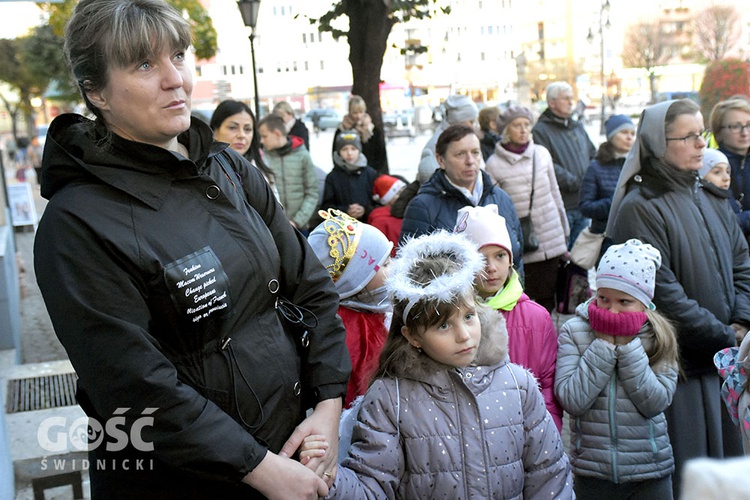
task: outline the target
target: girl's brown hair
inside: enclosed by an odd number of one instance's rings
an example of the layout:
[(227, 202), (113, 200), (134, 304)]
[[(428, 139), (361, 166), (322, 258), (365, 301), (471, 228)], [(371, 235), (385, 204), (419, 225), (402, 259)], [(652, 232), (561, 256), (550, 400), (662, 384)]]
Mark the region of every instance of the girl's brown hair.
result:
[(680, 372), (678, 346), (676, 335), (676, 331), (672, 323), (663, 315), (655, 310), (646, 309), (646, 313), (654, 335), (654, 343), (646, 352), (649, 358), (649, 363), (651, 367), (656, 368), (672, 366), (677, 366)]

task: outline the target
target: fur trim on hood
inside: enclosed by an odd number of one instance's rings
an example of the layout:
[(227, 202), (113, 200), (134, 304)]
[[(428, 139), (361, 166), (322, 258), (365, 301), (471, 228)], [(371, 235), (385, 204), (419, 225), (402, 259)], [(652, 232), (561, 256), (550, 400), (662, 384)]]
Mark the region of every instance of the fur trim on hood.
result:
[[(499, 313), (482, 304), (477, 304), (477, 313), (480, 321), (482, 334), (476, 357), (472, 365), (481, 366), (493, 366), (505, 360), (508, 352), (508, 335), (504, 317)], [(407, 342), (403, 342), (399, 349), (393, 353), (388, 363), (391, 368), (389, 375), (395, 377), (419, 380), (430, 380), (436, 372), (451, 370), (453, 367), (438, 362), (416, 349)]]

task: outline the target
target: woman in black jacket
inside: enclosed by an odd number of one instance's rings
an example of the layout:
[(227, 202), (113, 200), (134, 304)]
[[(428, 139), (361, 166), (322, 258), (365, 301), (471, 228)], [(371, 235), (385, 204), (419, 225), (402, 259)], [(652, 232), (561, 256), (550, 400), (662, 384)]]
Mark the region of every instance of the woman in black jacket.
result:
[[(338, 422), (350, 367), (343, 328), (337, 316), (338, 297), (330, 278), (302, 236), (292, 228), (261, 173), (224, 144), (213, 142), (211, 128), (190, 117), (191, 74), (184, 57), (190, 43), (190, 27), (180, 14), (162, 0), (80, 0), (66, 28), (65, 53), (93, 120), (72, 113), (57, 117), (50, 127), (43, 163), (43, 196), (49, 199), (35, 242), (35, 267), (39, 285), (56, 332), (79, 376), (77, 398), (95, 429), (89, 455), (92, 498), (188, 499), (239, 498), (308, 498), (326, 495), (336, 464)], [(307, 467), (290, 458), (305, 436), (323, 434), (331, 447)]]

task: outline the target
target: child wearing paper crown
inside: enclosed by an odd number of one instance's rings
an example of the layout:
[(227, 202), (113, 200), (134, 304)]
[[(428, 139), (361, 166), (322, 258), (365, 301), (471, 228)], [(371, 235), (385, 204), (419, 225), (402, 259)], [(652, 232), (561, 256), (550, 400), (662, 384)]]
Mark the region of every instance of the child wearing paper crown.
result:
[(570, 414), (571, 445), (569, 454), (575, 477), (575, 491), (578, 499), (625, 499), (637, 494), (638, 498), (671, 499), (674, 462), (664, 411), (671, 403), (676, 387), (679, 369), (675, 328), (652, 306), (656, 272), (661, 264), (661, 255), (655, 248), (633, 238), (623, 244), (611, 246), (602, 257), (596, 273), (596, 296), (577, 308), (575, 317), (565, 323), (560, 331), (555, 384), (555, 392), (564, 409)]
[(367, 220), (368, 224), (372, 225), (381, 231), (394, 245), (392, 252), (392, 257), (396, 255), (403, 219), (393, 216), (391, 212), (391, 206), (398, 198), (401, 193), (407, 185), (403, 180), (387, 175), (381, 175), (375, 180), (373, 188), (373, 199), (383, 205), (373, 209)]
[(554, 394), (554, 380), (557, 352), (557, 335), (549, 313), (545, 308), (530, 299), (524, 292), (517, 273), (512, 266), (513, 259), (511, 242), (504, 218), (498, 214), (497, 206), (492, 204), (484, 207), (465, 207), (459, 210), (457, 224), (453, 232), (461, 234), (477, 245), (485, 260), (484, 271), (477, 275), (475, 282), (477, 292), (487, 306), (501, 313), (505, 319), (508, 333), (508, 345), (510, 361), (529, 369), (537, 379), (547, 407), (558, 430), (562, 429), (563, 411)]
[(372, 198), (373, 187), (377, 174), (374, 168), (368, 166), (366, 157), (361, 153), (362, 145), (360, 136), (356, 130), (344, 130), (337, 134), (334, 145), (333, 159), (334, 167), (326, 177), (321, 208), (326, 209), (334, 208), (360, 221), (365, 222), (374, 206)]
[(390, 304), (384, 286), (392, 245), (379, 230), (334, 209), (318, 212), (324, 220), (309, 235), (308, 242), (319, 259), (333, 279), (340, 298), (338, 313), (346, 330), (346, 342), (352, 365), (344, 407), (348, 406), (357, 396), (365, 393), (371, 375), (377, 364), (377, 360), (387, 335), (385, 314), (390, 310)]
[[(328, 498), (355, 499), (499, 498), (572, 499), (571, 468), (534, 377), (520, 366), (510, 363), (507, 356), (507, 335), (502, 317), (477, 302), (472, 283), (485, 264), (475, 245), (459, 235), (440, 231), (409, 240), (401, 249), (386, 283), (393, 302), (393, 319), (374, 379), (358, 409), (351, 447), (338, 468)], [(325, 436), (313, 435), (304, 440), (300, 457), (302, 462), (325, 447)]]

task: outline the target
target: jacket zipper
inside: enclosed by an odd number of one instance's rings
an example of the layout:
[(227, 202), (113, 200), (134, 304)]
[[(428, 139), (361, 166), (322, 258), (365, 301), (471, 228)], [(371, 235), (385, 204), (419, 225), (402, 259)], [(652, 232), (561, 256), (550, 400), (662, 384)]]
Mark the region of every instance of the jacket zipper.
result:
[(617, 387), (616, 382), (616, 371), (615, 371), (610, 382), (609, 405), (608, 411), (609, 411), (610, 428), (612, 449), (611, 453), (612, 457), (612, 466), (613, 482), (617, 484), (619, 481), (618, 475), (617, 452), (617, 429), (615, 421), (615, 413), (616, 391)]
[[(463, 437), (463, 431), (461, 424), (461, 420), (459, 404), (458, 391), (455, 382), (452, 377), (449, 376), (453, 395), (456, 398), (455, 411), (456, 422), (461, 426), (459, 429), (458, 436), (460, 440), (460, 448), (462, 452), (466, 449)], [(464, 487), (464, 492), (468, 495), (469, 489), (468, 478), (465, 463), (467, 462), (463, 460), (461, 465)], [(456, 372), (461, 379), (463, 384), (463, 374), (460, 370), (456, 370)]]

